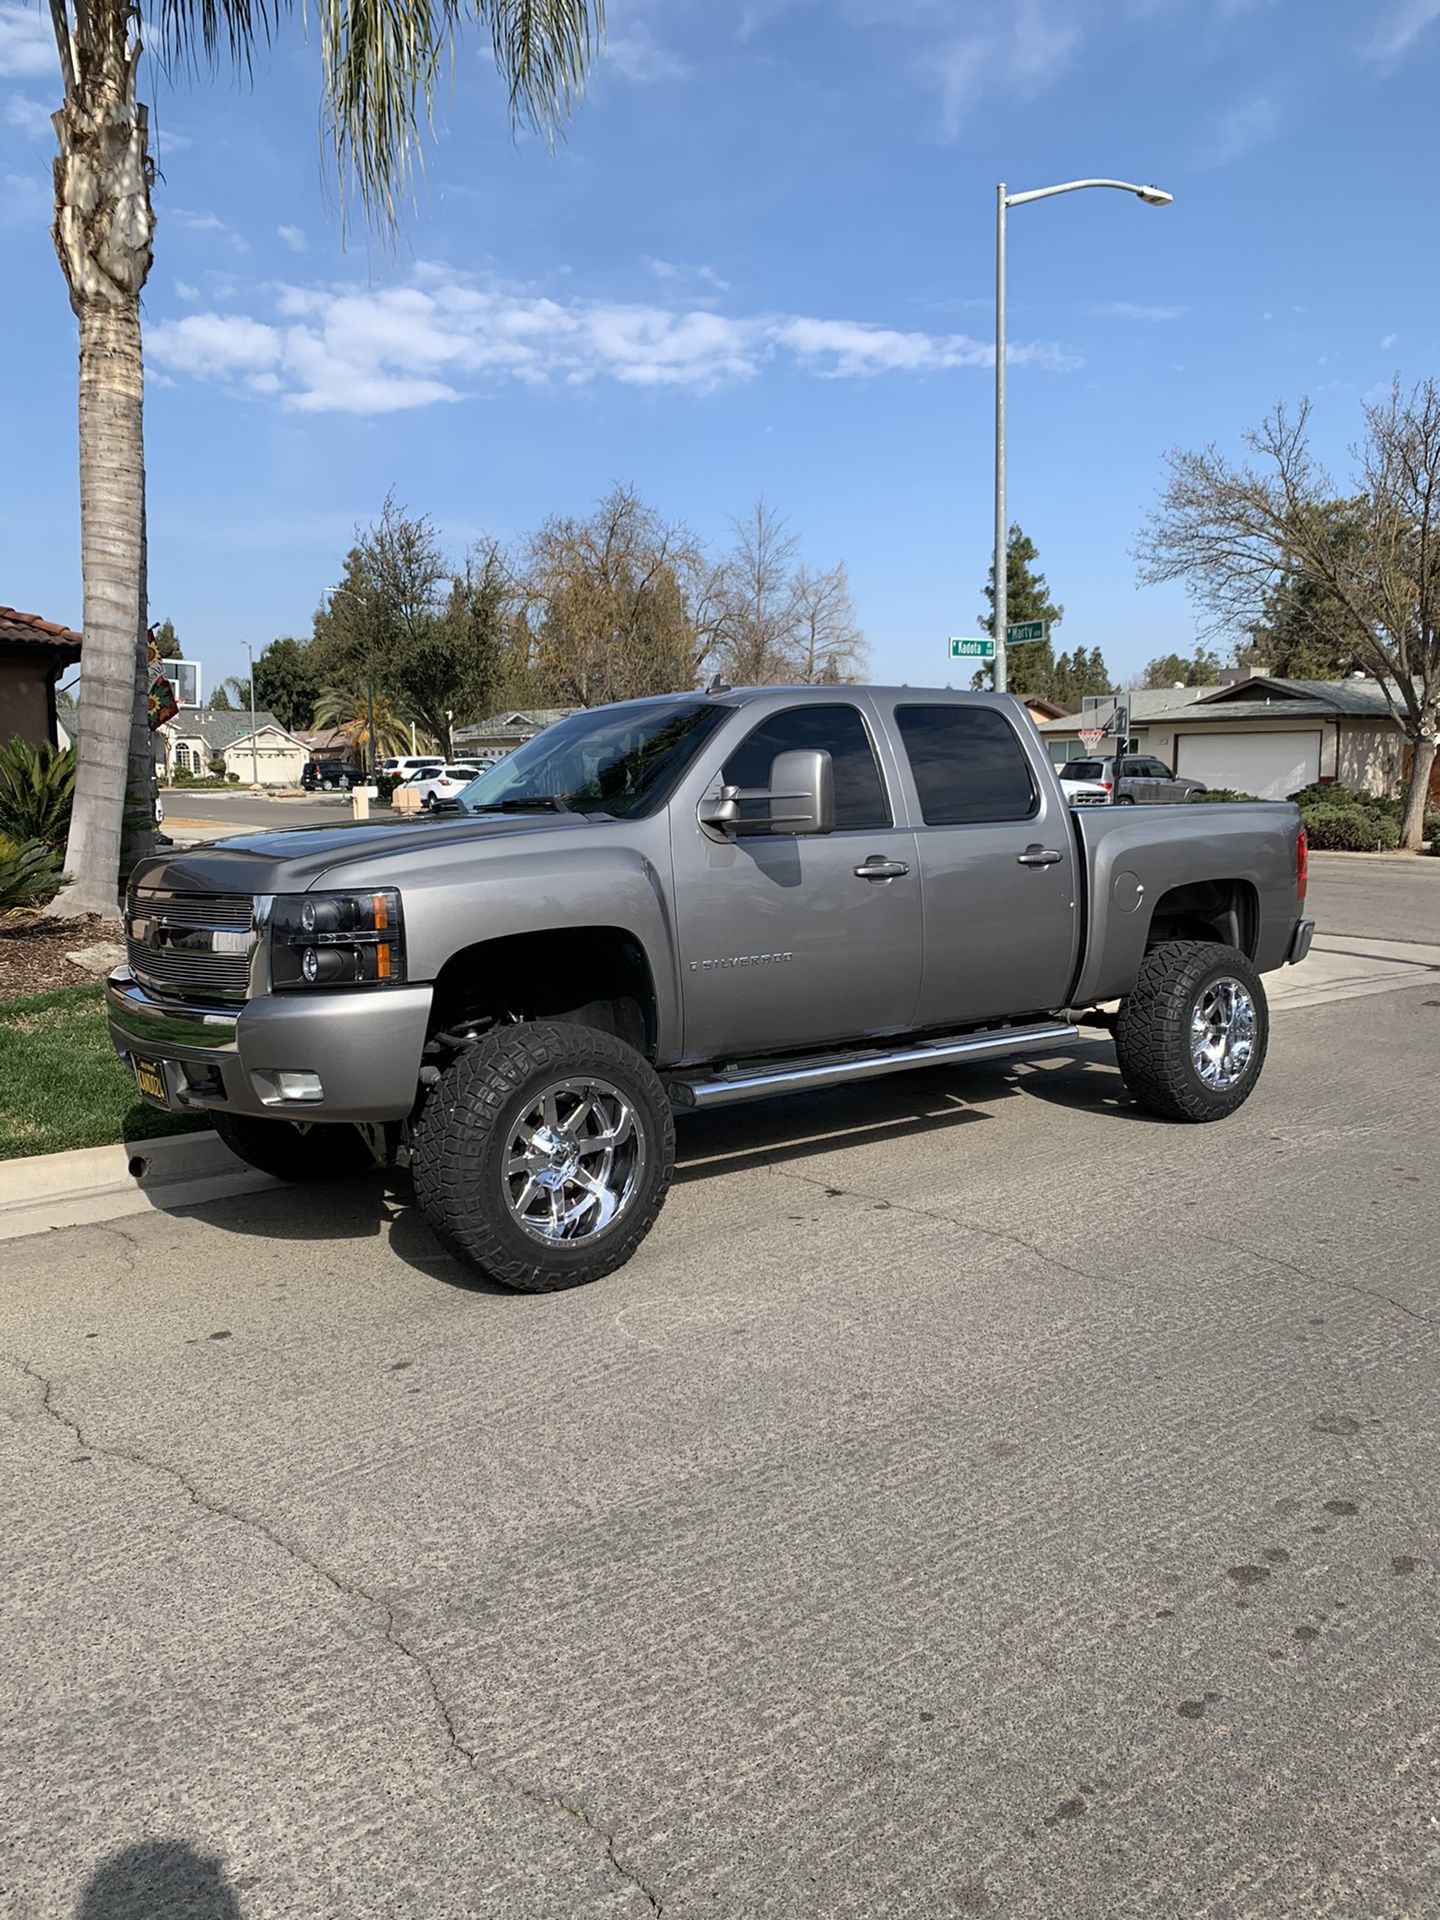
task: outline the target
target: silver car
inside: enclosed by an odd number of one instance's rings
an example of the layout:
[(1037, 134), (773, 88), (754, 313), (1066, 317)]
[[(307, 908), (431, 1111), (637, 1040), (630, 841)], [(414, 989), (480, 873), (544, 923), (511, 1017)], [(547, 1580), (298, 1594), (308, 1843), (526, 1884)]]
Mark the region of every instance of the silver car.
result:
[(1118, 792), (1115, 787), (1115, 759), (1111, 757), (1067, 761), (1057, 772), (1064, 782), (1097, 781), (1120, 804), (1180, 802), (1186, 800), (1191, 793), (1209, 791), (1204, 783), (1175, 774), (1171, 768), (1154, 757), (1132, 754), (1120, 759)]

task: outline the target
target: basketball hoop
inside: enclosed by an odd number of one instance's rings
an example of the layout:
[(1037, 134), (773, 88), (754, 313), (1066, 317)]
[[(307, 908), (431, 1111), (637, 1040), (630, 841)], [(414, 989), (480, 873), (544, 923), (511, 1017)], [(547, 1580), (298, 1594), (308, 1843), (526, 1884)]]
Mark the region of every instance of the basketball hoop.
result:
[(1103, 729), (1085, 729), (1079, 731), (1079, 738), (1083, 745), (1090, 749), (1099, 745), (1105, 738), (1105, 733)]

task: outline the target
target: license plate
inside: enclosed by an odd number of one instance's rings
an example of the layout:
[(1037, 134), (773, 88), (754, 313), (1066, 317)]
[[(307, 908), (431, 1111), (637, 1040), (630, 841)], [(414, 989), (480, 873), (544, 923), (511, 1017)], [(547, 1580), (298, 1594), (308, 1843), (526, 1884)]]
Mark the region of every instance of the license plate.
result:
[(139, 1092), (145, 1097), (164, 1105), (167, 1100), (167, 1090), (163, 1066), (156, 1061), (135, 1057), (132, 1062)]

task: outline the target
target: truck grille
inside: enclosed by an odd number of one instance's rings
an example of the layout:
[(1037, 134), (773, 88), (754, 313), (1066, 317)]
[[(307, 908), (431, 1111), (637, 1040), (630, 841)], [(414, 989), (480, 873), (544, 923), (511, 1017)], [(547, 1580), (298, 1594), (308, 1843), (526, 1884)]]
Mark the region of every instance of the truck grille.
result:
[(248, 997), (251, 959), (256, 941), (253, 900), (247, 896), (193, 896), (143, 888), (133, 891), (126, 905), (127, 960), (132, 973), (143, 986), (162, 996), (179, 999), (238, 1001)]

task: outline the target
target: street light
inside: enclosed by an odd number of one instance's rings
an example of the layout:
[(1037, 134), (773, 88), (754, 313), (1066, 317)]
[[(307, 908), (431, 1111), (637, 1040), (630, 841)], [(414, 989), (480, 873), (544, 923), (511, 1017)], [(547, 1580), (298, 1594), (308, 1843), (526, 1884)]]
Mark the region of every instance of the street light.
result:
[(994, 686), (997, 691), (1007, 690), (1006, 633), (1008, 588), (1007, 569), (1008, 535), (1006, 495), (1006, 350), (1005, 321), (1006, 271), (1006, 209), (1066, 193), (1093, 188), (1108, 188), (1132, 194), (1148, 205), (1157, 207), (1171, 204), (1173, 196), (1157, 187), (1107, 179), (1084, 179), (1008, 195), (1004, 182), (997, 185), (995, 413), (995, 533), (993, 635), (995, 641)]
[(241, 642), (247, 653), (250, 667), (249, 680), (249, 699), (251, 723), (252, 763), (252, 786), (258, 786), (258, 751), (256, 735), (255, 674), (255, 664), (252, 644), (248, 642)]

